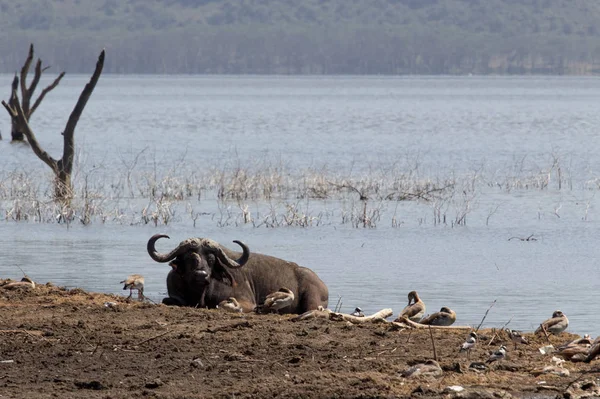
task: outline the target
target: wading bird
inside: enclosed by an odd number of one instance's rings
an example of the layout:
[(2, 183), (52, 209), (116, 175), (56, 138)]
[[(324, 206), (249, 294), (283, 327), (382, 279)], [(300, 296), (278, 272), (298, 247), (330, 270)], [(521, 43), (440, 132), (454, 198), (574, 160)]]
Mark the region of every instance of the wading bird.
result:
[(437, 312), (427, 317), (419, 322), (421, 324), (429, 325), (446, 326), (450, 326), (455, 322), (456, 318), (456, 313), (448, 307), (442, 307), (439, 312)]
[(488, 364), (493, 362), (498, 361), (505, 359), (506, 355), (507, 348), (503, 345), (501, 345), (499, 349), (490, 355), (490, 356), (486, 361)]
[(472, 349), (476, 346), (477, 339), (477, 335), (473, 330), (469, 335), (469, 336), (466, 340), (461, 346), (459, 352), (462, 352), (466, 351), (467, 353), (467, 359), (470, 359), (470, 353)]
[(569, 322), (566, 316), (562, 311), (556, 310), (553, 314), (551, 318), (544, 321), (535, 331), (536, 334), (544, 331), (552, 334), (557, 335), (566, 330), (569, 324)]
[(424, 315), (426, 311), (426, 307), (423, 301), (421, 300), (416, 291), (412, 291), (408, 293), (408, 304), (402, 311), (396, 321), (400, 321), (404, 317), (410, 320), (415, 322), (419, 322)]
[(292, 304), (295, 298), (294, 294), (289, 288), (282, 287), (277, 291), (268, 295), (265, 299), (264, 304), (256, 308), (260, 314), (261, 313), (279, 312), (281, 310)]
[(130, 293), (127, 299), (130, 299), (132, 296), (132, 292), (135, 288), (138, 292), (138, 300), (142, 300), (145, 298), (143, 293), (144, 289), (144, 277), (139, 274), (133, 274), (128, 276), (126, 280), (121, 281), (120, 283), (124, 284), (123, 290), (129, 289)]

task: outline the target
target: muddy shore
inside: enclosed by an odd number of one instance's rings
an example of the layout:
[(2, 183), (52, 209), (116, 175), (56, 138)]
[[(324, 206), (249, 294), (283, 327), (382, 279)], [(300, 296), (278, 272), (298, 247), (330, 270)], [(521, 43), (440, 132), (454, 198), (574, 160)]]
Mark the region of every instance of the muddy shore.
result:
[[(550, 374), (533, 375), (535, 371), (551, 364), (551, 355), (542, 355), (538, 349), (548, 344), (546, 337), (525, 334), (532, 344), (521, 345), (515, 350), (505, 334), (490, 330), (479, 331), (480, 342), (468, 357), (457, 350), (468, 334), (466, 330), (398, 330), (388, 323), (354, 324), (322, 318), (292, 322), (289, 315), (243, 315), (214, 310), (169, 307), (135, 301), (125, 301), (125, 297), (85, 292), (79, 289), (68, 290), (48, 284), (34, 288), (0, 289), (0, 398), (264, 398), (469, 397), (572, 397), (593, 393), (600, 378), (600, 359), (589, 364), (564, 362), (569, 376)], [(407, 378), (401, 373), (414, 364), (433, 358), (433, 341), (443, 373), (437, 377), (420, 376)], [(481, 371), (470, 367), (471, 363), (484, 362), (501, 343), (508, 347), (508, 357)], [(578, 337), (566, 332), (548, 339), (555, 346)], [(452, 385), (465, 388), (459, 392), (451, 390)]]

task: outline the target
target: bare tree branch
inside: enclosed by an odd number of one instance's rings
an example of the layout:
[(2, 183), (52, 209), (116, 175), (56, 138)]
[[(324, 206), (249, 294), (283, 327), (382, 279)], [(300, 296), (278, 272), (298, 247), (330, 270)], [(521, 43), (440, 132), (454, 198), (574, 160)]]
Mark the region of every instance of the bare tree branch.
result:
[(41, 59), (38, 59), (35, 68), (34, 77), (29, 88), (25, 88), (27, 95), (23, 97), (22, 102), (22, 106), (25, 113), (28, 119), (30, 118), (30, 104), (31, 98), (39, 82), (41, 77), (42, 71), (41, 65), (42, 63)]
[(27, 95), (26, 80), (32, 60), (33, 60), (34, 48), (33, 44), (30, 44), (29, 52), (25, 62), (21, 70), (20, 76), (21, 82), (21, 92), (22, 98), (25, 98)]
[[(18, 96), (15, 89), (11, 96), (15, 96), (17, 100), (14, 105), (10, 107), (3, 101), (2, 103), (11, 115), (15, 115), (19, 123), (23, 128), (23, 133), (26, 137), (34, 153), (56, 173), (58, 172), (58, 164), (56, 160), (51, 157), (48, 153), (41, 148), (34, 134), (29, 125), (26, 117), (19, 101), (18, 100)], [(12, 108), (12, 110), (8, 109)]]
[(103, 49), (100, 54), (93, 74), (90, 80), (84, 88), (69, 118), (64, 131), (64, 139), (63, 156), (61, 160), (61, 166), (65, 173), (70, 174), (72, 169), (74, 154), (74, 134), (75, 128), (86, 104), (93, 91), (100, 76), (103, 68), (105, 57), (105, 50)]
[[(31, 116), (35, 111), (41, 103), (47, 93), (54, 89), (59, 83), (66, 73), (63, 71), (54, 81), (54, 82), (45, 88), (41, 93), (34, 103), (29, 112), (29, 119)], [(48, 68), (47, 66), (44, 70)]]

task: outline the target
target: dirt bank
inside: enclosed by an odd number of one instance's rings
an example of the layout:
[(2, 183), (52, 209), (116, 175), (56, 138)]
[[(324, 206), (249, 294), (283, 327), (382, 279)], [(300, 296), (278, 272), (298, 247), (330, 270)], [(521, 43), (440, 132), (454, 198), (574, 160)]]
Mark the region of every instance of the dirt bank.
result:
[[(488, 345), (494, 334), (492, 330), (480, 331), (481, 340), (468, 361), (458, 348), (468, 334), (464, 331), (432, 331), (439, 363), (444, 370), (442, 377), (404, 378), (399, 374), (411, 364), (432, 358), (432, 344), (429, 330), (393, 330), (389, 324), (350, 325), (346, 322), (321, 319), (291, 322), (289, 316), (231, 314), (216, 310), (173, 308), (148, 303), (126, 302), (123, 297), (85, 292), (79, 289), (67, 290), (49, 284), (30, 289), (0, 290), (0, 398), (115, 398), (134, 397), (176, 398), (371, 397), (439, 397), (446, 387), (458, 385), (468, 389), (459, 395), (487, 395), (483, 387), (505, 397), (560, 396), (573, 381), (597, 381), (600, 376), (600, 360), (589, 364), (566, 362), (570, 376), (546, 375), (534, 377), (530, 371), (549, 365), (551, 356), (539, 354), (538, 348), (547, 344), (546, 338), (529, 336), (533, 344), (515, 349), (503, 334)], [(484, 361), (503, 342), (509, 347), (508, 358), (481, 372), (469, 370), (472, 361)], [(555, 345), (574, 338), (571, 334), (564, 333), (558, 337), (549, 337)]]

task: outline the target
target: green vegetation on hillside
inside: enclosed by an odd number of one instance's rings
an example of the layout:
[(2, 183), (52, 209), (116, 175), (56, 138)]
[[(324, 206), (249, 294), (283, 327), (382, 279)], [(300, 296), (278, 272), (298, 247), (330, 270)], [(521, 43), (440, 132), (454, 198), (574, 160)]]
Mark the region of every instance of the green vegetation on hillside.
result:
[(597, 72), (600, 55), (600, 2), (593, 0), (167, 0), (30, 0), (19, 2), (0, 0), (0, 29), (6, 40), (0, 42), (0, 72), (13, 72), (21, 65), (30, 42), (34, 43), (43, 60), (54, 67), (72, 72), (90, 72), (90, 61), (103, 46), (107, 49), (106, 71), (114, 73), (220, 73), (411, 74), (519, 73), (588, 74)]

